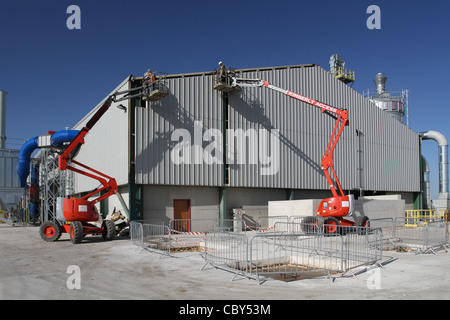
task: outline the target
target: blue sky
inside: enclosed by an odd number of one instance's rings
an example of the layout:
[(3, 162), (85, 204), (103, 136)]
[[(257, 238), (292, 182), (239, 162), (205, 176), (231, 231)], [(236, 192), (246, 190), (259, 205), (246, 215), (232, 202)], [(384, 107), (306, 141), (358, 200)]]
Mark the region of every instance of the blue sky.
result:
[[(172, 74), (214, 70), (219, 59), (236, 68), (246, 68), (316, 63), (327, 69), (330, 55), (337, 52), (345, 58), (347, 67), (356, 71), (356, 81), (352, 88), (360, 92), (374, 86), (373, 79), (377, 72), (384, 72), (388, 77), (387, 88), (402, 88), (410, 90), (410, 126), (416, 132), (434, 130), (441, 132), (450, 140), (450, 54), (449, 27), (450, 2), (443, 0), (415, 1), (394, 0), (302, 1), (231, 0), (227, 1), (198, 0), (182, 1), (115, 1), (54, 0), (28, 1), (5, 1), (0, 8), (0, 89), (8, 91), (7, 104), (7, 147), (20, 148), (14, 138), (27, 139), (51, 130), (60, 130), (72, 126), (130, 74), (141, 76), (149, 67)], [(434, 141), (424, 141), (423, 153), (430, 163), (432, 196), (436, 197), (438, 192), (437, 145)], [(381, 8), (381, 30), (370, 30), (366, 27), (367, 9), (373, 3)], [(69, 30), (65, 24), (70, 15), (65, 12), (69, 5), (78, 5), (81, 10), (81, 30)]]

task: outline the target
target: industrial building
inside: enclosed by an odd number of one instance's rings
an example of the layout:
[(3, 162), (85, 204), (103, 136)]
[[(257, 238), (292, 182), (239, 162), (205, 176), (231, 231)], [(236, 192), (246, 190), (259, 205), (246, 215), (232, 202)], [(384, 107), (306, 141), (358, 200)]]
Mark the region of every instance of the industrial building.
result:
[(23, 190), (20, 186), (18, 177), (16, 173), (18, 162), (19, 149), (6, 149), (6, 102), (8, 93), (4, 90), (0, 90), (0, 212), (14, 211), (23, 194)]
[[(137, 98), (116, 103), (91, 131), (77, 159), (116, 178), (123, 196), (128, 202), (132, 220), (191, 218), (231, 217), (233, 208), (243, 208), (248, 215), (257, 217), (267, 215), (267, 201), (293, 199), (327, 198), (331, 192), (319, 165), (336, 121), (309, 105), (265, 88), (238, 88), (234, 90), (220, 90), (215, 71), (189, 74), (166, 75), (165, 79), (169, 94), (160, 100), (152, 102)], [(349, 112), (349, 126), (345, 128), (335, 152), (335, 168), (343, 189), (354, 196), (401, 194), (408, 208), (421, 207), (420, 136), (400, 121), (352, 88), (336, 74), (316, 64), (233, 70), (238, 77), (261, 79)], [(74, 175), (74, 193), (79, 194), (95, 187), (89, 179)], [(142, 78), (129, 77), (110, 93), (139, 86)], [(112, 197), (103, 208), (107, 210), (120, 206)], [(80, 129), (89, 118), (89, 114), (73, 128)]]
[[(132, 93), (146, 82), (145, 77), (129, 76), (71, 129), (81, 130), (108, 98), (120, 92), (130, 93), (123, 99), (116, 100), (90, 131), (77, 155), (76, 160), (115, 178), (127, 207), (130, 220), (153, 220), (219, 218), (224, 219), (231, 218), (235, 208), (243, 209), (248, 216), (256, 218), (267, 215), (269, 201), (327, 198), (331, 196), (330, 187), (320, 166), (322, 158), (332, 135), (336, 120), (316, 107), (263, 87), (240, 87), (230, 83), (230, 77), (224, 79), (218, 70), (205, 72), (169, 75), (160, 73), (156, 85), (166, 93), (153, 99)], [(354, 72), (345, 68), (345, 64), (339, 54), (330, 57), (330, 70), (311, 64), (235, 70), (227, 67), (227, 73), (240, 78), (265, 80), (275, 85), (343, 110), (348, 110), (349, 122), (343, 131), (334, 153), (334, 168), (345, 193), (354, 195), (357, 199), (365, 196), (398, 195), (404, 200), (406, 210), (430, 207), (426, 175), (426, 164), (421, 156), (420, 147), (423, 139), (436, 139), (434, 132), (417, 134), (407, 126), (407, 94), (403, 91), (395, 96), (385, 90), (386, 77), (380, 73), (374, 78), (375, 90), (362, 94), (350, 87), (355, 79)], [(83, 175), (71, 174), (57, 175), (57, 159), (52, 148), (44, 148), (31, 167), (38, 167), (41, 207), (45, 221), (49, 212), (55, 210), (57, 196), (85, 195), (98, 186), (98, 182)], [(448, 205), (448, 160), (440, 162), (440, 203), (445, 209)], [(97, 205), (104, 216), (112, 210), (122, 210), (120, 201), (111, 196)], [(443, 143), (438, 148), (443, 155), (448, 151)]]

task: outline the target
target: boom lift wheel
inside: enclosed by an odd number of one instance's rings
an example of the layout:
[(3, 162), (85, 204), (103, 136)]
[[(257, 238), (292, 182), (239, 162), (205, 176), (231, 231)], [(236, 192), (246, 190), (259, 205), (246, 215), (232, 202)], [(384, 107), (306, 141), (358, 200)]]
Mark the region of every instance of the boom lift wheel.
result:
[(79, 221), (74, 221), (70, 223), (70, 233), (69, 231), (71, 241), (73, 244), (77, 244), (82, 242), (83, 236), (83, 226), (81, 222)]
[(363, 227), (367, 228), (371, 226), (370, 225), (369, 218), (366, 216), (357, 216), (355, 220), (355, 225), (359, 227)]
[(102, 238), (105, 240), (112, 240), (115, 236), (116, 235), (115, 224), (112, 220), (104, 220), (102, 223)]
[(368, 217), (366, 216), (359, 216), (355, 218), (355, 226), (357, 227), (359, 234), (363, 234), (369, 231), (370, 227), (370, 222)]
[(301, 224), (301, 230), (307, 234), (317, 234), (319, 230), (319, 220), (317, 217), (313, 216), (308, 216), (304, 218)]
[(40, 230), (40, 235), (43, 240), (49, 242), (57, 241), (60, 237), (61, 236), (61, 232), (60, 227), (57, 222), (52, 221), (48, 221), (41, 225)]
[(324, 233), (327, 235), (335, 235), (339, 234), (340, 230), (340, 224), (338, 219), (334, 217), (327, 217), (325, 220), (323, 225), (324, 229)]

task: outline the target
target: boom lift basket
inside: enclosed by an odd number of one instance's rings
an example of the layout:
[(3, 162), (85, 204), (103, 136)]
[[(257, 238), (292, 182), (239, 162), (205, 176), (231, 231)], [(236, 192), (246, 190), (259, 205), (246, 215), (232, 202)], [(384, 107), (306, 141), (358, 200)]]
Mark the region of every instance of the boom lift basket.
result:
[(236, 77), (237, 73), (236, 69), (235, 69), (231, 67), (226, 67), (224, 71), (219, 70), (221, 69), (216, 69), (215, 68), (213, 77), (214, 81), (214, 86), (212, 87), (216, 90), (232, 94), (241, 91), (240, 87), (234, 84), (233, 79), (234, 78)]

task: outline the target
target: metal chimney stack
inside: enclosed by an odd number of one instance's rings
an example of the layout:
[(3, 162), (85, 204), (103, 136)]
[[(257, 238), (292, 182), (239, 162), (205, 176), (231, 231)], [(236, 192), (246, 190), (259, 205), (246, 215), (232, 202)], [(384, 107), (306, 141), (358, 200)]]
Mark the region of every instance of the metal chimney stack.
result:
[(6, 98), (7, 92), (2, 90), (0, 90), (0, 149), (5, 149), (6, 147)]
[(385, 73), (379, 73), (375, 76), (374, 81), (375, 85), (376, 83), (377, 93), (379, 95), (385, 92), (385, 86), (387, 78), (384, 74)]

